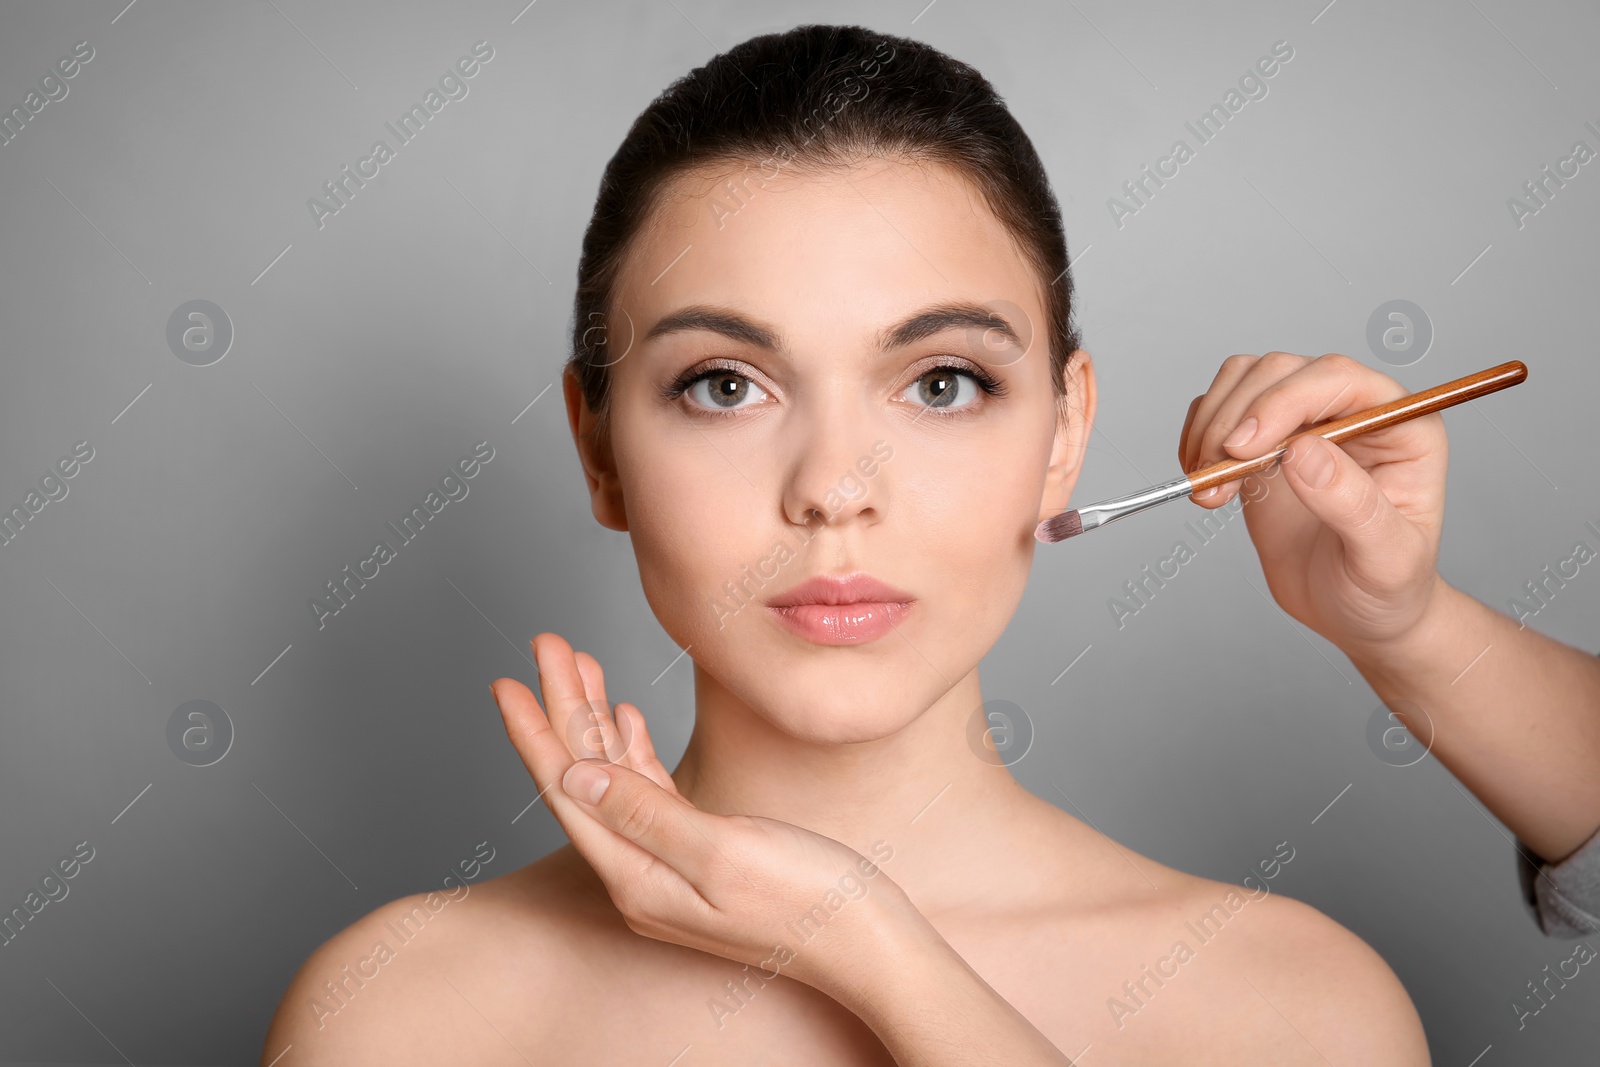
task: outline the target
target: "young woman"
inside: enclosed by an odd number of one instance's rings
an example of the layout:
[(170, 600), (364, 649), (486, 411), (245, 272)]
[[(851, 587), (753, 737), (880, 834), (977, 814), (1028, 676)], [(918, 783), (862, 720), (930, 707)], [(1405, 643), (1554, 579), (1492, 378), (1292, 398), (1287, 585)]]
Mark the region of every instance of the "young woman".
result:
[(567, 408), (596, 520), (630, 536), (651, 610), (694, 665), (696, 722), (684, 758), (670, 773), (657, 759), (640, 709), (609, 705), (599, 664), (550, 632), (533, 638), (542, 702), (514, 678), (492, 685), (511, 740), (572, 843), (518, 871), (480, 883), (359, 987), (347, 975), (422, 897), (381, 907), (319, 948), (284, 995), (262, 1063), (705, 1064), (1427, 1064), (1423, 1031), (1405, 989), (1368, 945), (1312, 908), (1272, 892), (1269, 879), (1294, 853), (1285, 842), (1242, 887), (1194, 877), (1134, 853), (1021, 786), (983, 744), (978, 664), (1009, 622), (1030, 573), (1036, 524), (1068, 506), (1097, 404), (1093, 367), (1071, 324), (1072, 285), (1059, 211), (1033, 146), (981, 74), (925, 45), (856, 28), (810, 26), (745, 42), (674, 84), (636, 120), (606, 170), (580, 259)]

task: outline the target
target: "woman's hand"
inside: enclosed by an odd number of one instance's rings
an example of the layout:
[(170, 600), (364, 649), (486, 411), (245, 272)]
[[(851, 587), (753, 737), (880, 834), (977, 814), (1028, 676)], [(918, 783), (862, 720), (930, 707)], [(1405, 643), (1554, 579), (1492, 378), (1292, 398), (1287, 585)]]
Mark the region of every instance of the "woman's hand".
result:
[[(1275, 468), (1227, 484), (1197, 504), (1215, 509), (1242, 492), (1245, 518), (1272, 594), (1287, 613), (1357, 658), (1398, 639), (1422, 620), (1444, 587), (1436, 569), (1445, 491), (1447, 444), (1442, 415), (1433, 413), (1333, 445), (1311, 434), (1299, 439)], [(1408, 391), (1389, 377), (1339, 353), (1312, 358), (1274, 351), (1261, 357), (1234, 355), (1224, 361), (1209, 390), (1192, 401), (1177, 450), (1185, 472), (1229, 458), (1252, 458), (1266, 453), (1301, 430), (1406, 395)]]
[[(640, 934), (756, 966), (770, 979), (780, 970), (797, 980), (821, 987), (848, 980), (852, 960), (877, 949), (876, 939), (912, 905), (897, 885), (862, 855), (839, 841), (775, 819), (706, 813), (684, 798), (656, 755), (640, 710), (620, 702), (612, 719), (598, 662), (551, 632), (532, 639), (544, 704), (516, 679), (501, 678), (490, 684), (509, 736), (549, 806), (575, 846), (600, 877), (629, 928)], [(816, 931), (802, 947), (791, 926)]]
[(897, 1062), (940, 1067), (995, 1061), (1025, 1067), (1070, 1067), (1070, 1061), (958, 955), (885, 872), (853, 849), (830, 838), (776, 819), (704, 812), (681, 795), (655, 753), (639, 709), (620, 702), (611, 718), (597, 661), (550, 632), (532, 639), (545, 706), (518, 680), (499, 678), (491, 687), (513, 744), (569, 837), (601, 878), (630, 930), (761, 968), (764, 979), (786, 974), (839, 1001), (868, 1024)]

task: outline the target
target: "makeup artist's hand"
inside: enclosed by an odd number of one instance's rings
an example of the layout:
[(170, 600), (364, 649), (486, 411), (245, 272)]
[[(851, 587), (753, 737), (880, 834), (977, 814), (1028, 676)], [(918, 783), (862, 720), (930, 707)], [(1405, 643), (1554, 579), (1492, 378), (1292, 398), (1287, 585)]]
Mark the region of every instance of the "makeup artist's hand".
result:
[[(1355, 657), (1404, 635), (1424, 617), (1444, 586), (1436, 568), (1445, 493), (1447, 442), (1442, 416), (1436, 412), (1334, 445), (1312, 435), (1297, 441), (1276, 467), (1225, 485), (1197, 504), (1213, 509), (1242, 494), (1244, 516), (1273, 596), (1286, 612)], [(1224, 361), (1208, 391), (1192, 401), (1177, 450), (1185, 472), (1228, 458), (1251, 458), (1266, 453), (1301, 430), (1408, 394), (1394, 379), (1339, 353), (1314, 358), (1272, 351), (1264, 356), (1234, 355)]]
[[(683, 796), (656, 755), (641, 712), (633, 704), (619, 703), (612, 718), (598, 661), (551, 632), (532, 639), (544, 705), (520, 681), (503, 677), (490, 684), (509, 736), (549, 808), (602, 881), (628, 926), (637, 933), (759, 967), (770, 978), (775, 970), (819, 988), (848, 980), (854, 961), (879, 950), (878, 938), (922, 918), (897, 884), (859, 852), (833, 839), (773, 818), (703, 812)], [(777, 946), (798, 943), (788, 926), (810, 918), (819, 905), (827, 916), (821, 931), (796, 952), (777, 952)], [(824, 904), (848, 901), (833, 913)]]
[[(1291, 447), (1270, 479), (1253, 474), (1196, 503), (1215, 509), (1239, 493), (1245, 498), (1244, 515), (1272, 593), (1284, 610), (1340, 647), (1395, 716), (1445, 766), (1546, 863), (1563, 862), (1582, 849), (1586, 857), (1555, 880), (1543, 870), (1536, 884), (1540, 925), (1555, 937), (1592, 932), (1600, 899), (1591, 873), (1600, 844), (1600, 666), (1588, 652), (1555, 641), (1445, 583), (1436, 566), (1445, 491), (1447, 445), (1442, 416), (1437, 412), (1333, 445), (1309, 435)], [(1275, 351), (1260, 358), (1234, 355), (1224, 362), (1209, 391), (1193, 401), (1178, 445), (1185, 472), (1225, 458), (1263, 455), (1300, 429), (1402, 396), (1408, 391), (1385, 375), (1337, 353), (1312, 359)], [(1248, 442), (1229, 436), (1253, 419), (1258, 427)]]

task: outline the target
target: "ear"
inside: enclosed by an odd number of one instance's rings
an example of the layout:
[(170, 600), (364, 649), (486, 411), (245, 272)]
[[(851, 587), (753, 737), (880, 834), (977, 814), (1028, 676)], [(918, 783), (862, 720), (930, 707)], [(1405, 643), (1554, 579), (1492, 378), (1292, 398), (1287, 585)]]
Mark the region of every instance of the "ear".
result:
[(622, 491), (610, 445), (609, 433), (598, 427), (599, 421), (584, 396), (575, 371), (569, 366), (563, 371), (563, 388), (569, 423), (591, 498), (592, 511), (598, 522), (609, 529), (626, 532), (628, 528)]
[(1097, 389), (1092, 359), (1087, 350), (1079, 348), (1072, 353), (1063, 374), (1066, 395), (1059, 405), (1061, 416), (1057, 421), (1039, 509), (1039, 522), (1065, 511), (1081, 470), (1097, 406)]

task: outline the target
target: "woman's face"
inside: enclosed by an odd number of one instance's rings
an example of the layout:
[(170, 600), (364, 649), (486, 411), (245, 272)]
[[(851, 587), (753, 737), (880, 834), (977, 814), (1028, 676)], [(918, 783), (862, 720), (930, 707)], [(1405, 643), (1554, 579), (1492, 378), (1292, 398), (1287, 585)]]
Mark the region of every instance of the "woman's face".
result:
[[(1053, 391), (1041, 281), (973, 186), (944, 166), (872, 160), (848, 169), (766, 168), (728, 164), (678, 178), (627, 253), (606, 340), (612, 364), (609, 452), (586, 447), (591, 418), (570, 383), (569, 404), (600, 522), (630, 532), (646, 597), (664, 628), (722, 686), (780, 729), (813, 742), (836, 743), (882, 738), (914, 720), (977, 666), (1016, 610), (1031, 564), (1036, 523), (1066, 507), (1093, 414), (1093, 371), (1080, 351), (1068, 372), (1069, 404), (1059, 408)], [(867, 603), (777, 610), (768, 603), (818, 576), (846, 577), (844, 590)], [(864, 575), (894, 589), (875, 591)]]

